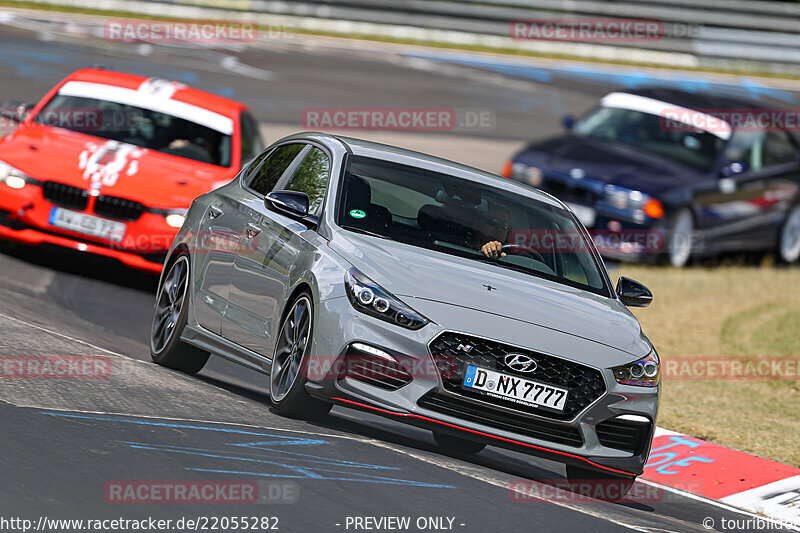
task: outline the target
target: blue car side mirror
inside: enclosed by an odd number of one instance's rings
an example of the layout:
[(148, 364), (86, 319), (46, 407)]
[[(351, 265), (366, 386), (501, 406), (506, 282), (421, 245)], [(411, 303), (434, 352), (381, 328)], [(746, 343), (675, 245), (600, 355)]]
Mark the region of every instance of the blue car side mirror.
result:
[(565, 128), (565, 129), (570, 130), (574, 127), (576, 120), (574, 116), (570, 114), (567, 114), (562, 117), (562, 123)]

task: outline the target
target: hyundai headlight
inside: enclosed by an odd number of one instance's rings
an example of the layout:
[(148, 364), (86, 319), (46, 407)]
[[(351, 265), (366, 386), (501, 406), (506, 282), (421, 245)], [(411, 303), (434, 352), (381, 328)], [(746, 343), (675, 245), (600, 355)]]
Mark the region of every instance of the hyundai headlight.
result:
[(374, 317), (409, 329), (417, 330), (428, 324), (429, 320), (399, 300), (358, 270), (352, 267), (345, 275), (345, 281), (348, 299), (357, 310)]
[(657, 354), (654, 349), (650, 354), (643, 358), (630, 364), (612, 368), (616, 380), (619, 384), (647, 387), (653, 387), (657, 386), (660, 380), (660, 362)]

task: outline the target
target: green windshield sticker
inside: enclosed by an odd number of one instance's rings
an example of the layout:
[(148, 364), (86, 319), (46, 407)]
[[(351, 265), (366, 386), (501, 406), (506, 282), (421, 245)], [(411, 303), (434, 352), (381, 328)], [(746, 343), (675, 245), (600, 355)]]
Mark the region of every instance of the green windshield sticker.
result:
[(354, 209), (349, 212), (349, 213), (351, 217), (358, 219), (362, 219), (366, 217), (366, 213), (362, 210), (358, 209)]

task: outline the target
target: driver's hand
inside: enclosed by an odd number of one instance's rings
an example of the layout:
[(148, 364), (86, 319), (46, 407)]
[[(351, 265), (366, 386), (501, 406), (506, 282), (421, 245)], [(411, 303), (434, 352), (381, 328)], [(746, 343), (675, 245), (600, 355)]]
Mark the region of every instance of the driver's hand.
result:
[(480, 251), (487, 257), (493, 258), (506, 256), (506, 252), (501, 252), (502, 247), (502, 243), (498, 241), (492, 241), (487, 243), (482, 246)]
[(168, 148), (173, 149), (179, 149), (188, 146), (189, 142), (188, 140), (184, 139), (175, 139), (169, 143)]

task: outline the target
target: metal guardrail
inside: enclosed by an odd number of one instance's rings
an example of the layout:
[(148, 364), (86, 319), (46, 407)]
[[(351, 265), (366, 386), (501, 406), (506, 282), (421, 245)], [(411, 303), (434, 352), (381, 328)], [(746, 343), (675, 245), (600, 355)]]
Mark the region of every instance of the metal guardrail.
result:
[[(290, 21), (299, 28), (346, 34), (376, 35), (424, 41), (436, 41), (501, 49), (516, 49), (599, 59), (628, 60), (681, 67), (701, 67), (800, 75), (800, 4), (765, 0), (591, 0), (137, 0), (131, 1), (95, 0), (32, 0), (40, 2), (108, 9), (121, 3), (124, 10), (151, 13), (169, 3), (171, 17), (181, 10), (196, 12), (198, 7), (221, 16), (232, 13), (254, 15), (261, 24), (266, 20)], [(659, 39), (634, 42), (517, 41), (509, 37), (509, 24), (514, 19), (566, 19), (570, 18), (603, 19), (657, 20), (663, 24), (663, 33)]]
[[(639, 50), (691, 55), (696, 58), (697, 66), (769, 71), (779, 73), (800, 73), (800, 4), (784, 2), (745, 0), (607, 0), (272, 0), (246, 0), (242, 2), (229, 2), (222, 0), (161, 0), (171, 3), (185, 5), (189, 4), (278, 15), (409, 27), (442, 32), (458, 32), (490, 37), (507, 38), (507, 48), (518, 48), (521, 44), (509, 39), (509, 22), (515, 19), (602, 18), (653, 19), (663, 22), (664, 33), (661, 39), (644, 42), (594, 44), (595, 47), (635, 48)], [(535, 48), (535, 43), (529, 43), (529, 48)]]

